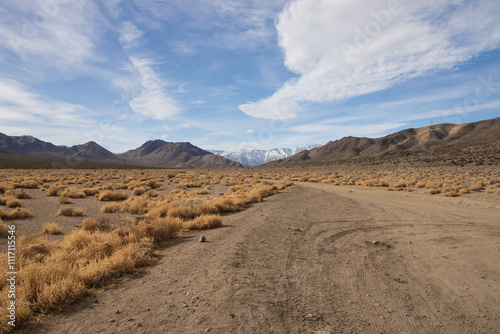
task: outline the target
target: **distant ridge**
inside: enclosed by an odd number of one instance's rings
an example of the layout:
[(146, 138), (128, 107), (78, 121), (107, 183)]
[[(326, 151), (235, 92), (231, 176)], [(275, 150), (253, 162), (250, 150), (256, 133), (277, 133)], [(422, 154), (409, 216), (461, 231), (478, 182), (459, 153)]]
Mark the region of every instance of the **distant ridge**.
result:
[[(149, 141), (138, 148), (119, 155), (112, 153), (93, 141), (80, 145), (68, 146), (57, 146), (49, 142), (45, 142), (31, 136), (10, 136), (0, 133), (0, 153), (15, 155), (10, 157), (10, 161), (20, 161), (19, 156), (47, 158), (63, 161), (76, 161), (102, 163), (108, 164), (131, 165), (150, 167), (179, 168), (205, 168), (228, 167), (241, 167), (241, 164), (213, 154), (189, 143), (169, 143), (161, 140)], [(41, 164), (46, 165), (46, 160), (39, 160)], [(31, 159), (31, 166), (37, 160)], [(3, 156), (5, 160), (9, 156)]]
[(213, 153), (224, 157), (231, 160), (236, 161), (247, 167), (254, 167), (268, 162), (286, 158), (305, 150), (310, 150), (314, 148), (320, 147), (322, 145), (310, 145), (305, 147), (285, 148), (278, 148), (267, 150), (242, 150), (234, 152), (230, 152), (219, 150), (208, 150)]
[(187, 142), (176, 143), (172, 142), (166, 142), (162, 140), (155, 140), (153, 141), (148, 141), (137, 149), (131, 150), (119, 155), (123, 159), (130, 163), (137, 164), (146, 164), (147, 166), (177, 168), (193, 168), (216, 167), (241, 167), (243, 166), (239, 163), (211, 153), (191, 144)]
[(269, 167), (333, 163), (343, 161), (368, 161), (372, 163), (384, 163), (402, 160), (413, 162), (423, 161), (428, 162), (448, 162), (454, 164), (479, 163), (500, 163), (500, 118), (494, 119), (457, 125), (448, 123), (416, 128), (409, 128), (380, 138), (346, 137), (326, 144), (318, 148), (303, 151), (291, 157), (268, 163), (262, 166)]

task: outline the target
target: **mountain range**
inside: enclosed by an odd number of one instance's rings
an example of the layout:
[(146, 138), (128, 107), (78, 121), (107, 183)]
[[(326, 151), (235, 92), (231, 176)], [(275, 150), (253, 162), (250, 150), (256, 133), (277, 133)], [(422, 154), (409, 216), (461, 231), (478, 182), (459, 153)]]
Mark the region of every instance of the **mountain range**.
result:
[(128, 162), (137, 165), (143, 165), (155, 167), (180, 168), (188, 168), (225, 167), (243, 167), (240, 163), (230, 160), (202, 149), (187, 142), (173, 143), (175, 142), (166, 142), (162, 140), (153, 140), (147, 142), (137, 149), (131, 150), (117, 156)]
[(353, 137), (345, 137), (339, 140), (331, 141), (320, 147), (314, 146), (285, 149), (261, 150), (243, 150), (238, 152), (206, 151), (187, 142), (174, 143), (161, 140), (151, 140), (139, 147), (121, 154), (114, 154), (93, 141), (81, 145), (67, 146), (57, 146), (30, 136), (10, 136), (0, 133), (0, 167), (17, 165), (24, 160), (30, 160), (29, 166), (46, 165), (49, 159), (66, 162), (66, 166), (71, 167), (77, 162), (87, 162), (125, 166), (135, 166), (173, 168), (203, 168), (255, 166), (260, 165), (266, 167), (340, 163), (373, 164), (410, 162), (444, 164), (498, 164), (500, 160), (500, 118), (458, 125), (446, 123), (418, 128), (410, 128), (379, 138)]
[(500, 118), (456, 125), (447, 123), (417, 128), (409, 128), (380, 138), (350, 137), (345, 137), (339, 140), (329, 142), (318, 148), (303, 151), (288, 158), (266, 163), (265, 167), (321, 164), (325, 164), (345, 161), (376, 164), (383, 163), (414, 162), (459, 164), (463, 165), (468, 163), (483, 164), (491, 164), (500, 162)]
[(0, 133), (0, 152), (4, 161), (10, 159), (19, 162), (19, 156), (51, 159), (69, 161), (83, 161), (112, 164), (153, 167), (173, 168), (236, 167), (242, 167), (241, 164), (211, 153), (189, 143), (178, 143), (166, 142), (161, 140), (149, 141), (138, 148), (121, 154), (114, 154), (93, 141), (80, 145), (68, 146), (57, 146), (51, 143), (43, 141), (31, 136), (10, 136)]
[(268, 162), (287, 158), (292, 156), (302, 151), (306, 150), (310, 150), (314, 148), (320, 147), (322, 145), (310, 145), (305, 147), (285, 148), (278, 148), (267, 150), (242, 150), (234, 152), (231, 152), (219, 150), (209, 150), (209, 152), (213, 153), (226, 158), (240, 163), (246, 167), (254, 167)]

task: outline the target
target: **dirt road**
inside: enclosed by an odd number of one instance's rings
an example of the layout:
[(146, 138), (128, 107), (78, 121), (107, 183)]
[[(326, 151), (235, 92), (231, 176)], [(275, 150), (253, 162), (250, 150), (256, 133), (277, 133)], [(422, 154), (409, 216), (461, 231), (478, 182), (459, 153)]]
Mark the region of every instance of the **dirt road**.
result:
[(199, 234), (189, 235), (164, 250), (162, 259), (143, 276), (128, 280), (118, 287), (103, 292), (96, 302), (91, 300), (69, 313), (47, 319), (33, 329), (32, 333), (347, 333), (500, 333), (500, 208), (497, 198), (484, 196), (465, 201), (466, 196), (450, 199), (426, 195), (309, 183), (296, 185), (241, 213), (224, 217), (225, 228), (204, 232), (208, 242), (198, 243)]

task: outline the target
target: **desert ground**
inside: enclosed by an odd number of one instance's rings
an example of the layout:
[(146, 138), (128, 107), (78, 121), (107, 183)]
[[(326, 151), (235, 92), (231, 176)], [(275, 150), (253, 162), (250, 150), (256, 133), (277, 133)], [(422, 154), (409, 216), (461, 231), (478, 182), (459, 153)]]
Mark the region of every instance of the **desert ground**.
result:
[[(107, 172), (57, 171), (34, 187), (18, 188), (14, 185), (27, 178), (23, 171), (4, 171), (4, 196), (21, 188), (32, 198), (19, 200), (31, 215), (24, 218), (5, 217), (6, 224), (16, 224), (17, 234), (26, 236), (21, 244), (27, 276), (31, 266), (39, 271), (51, 264), (51, 258), (74, 247), (75, 235), (93, 246), (93, 238), (102, 238), (111, 249), (99, 257), (76, 265), (67, 265), (75, 276), (80, 275), (86, 290), (70, 298), (64, 295), (47, 296), (54, 278), (38, 287), (24, 307), (23, 333), (500, 333), (500, 203), (498, 170), (493, 167), (438, 169), (354, 170), (347, 173), (317, 170), (229, 172), (221, 171), (153, 171), (116, 172), (106, 179)], [(117, 275), (90, 266), (103, 263), (123, 250), (110, 237), (121, 236), (120, 245), (125, 243), (124, 231), (136, 236), (141, 226), (151, 230), (159, 223), (177, 227), (171, 231), (176, 236), (141, 235), (126, 245), (154, 245), (147, 261), (138, 263)], [(203, 204), (211, 217), (217, 214), (221, 222), (214, 225), (193, 225), (193, 221), (209, 214), (195, 208)], [(63, 195), (65, 188), (91, 189), (96, 188), (95, 195), (72, 198)], [(107, 219), (108, 230), (99, 231), (88, 227), (82, 220), (100, 218)], [(120, 201), (102, 201), (103, 192), (118, 190), (129, 197)], [(63, 206), (82, 208), (82, 216), (55, 216)], [(43, 233), (43, 224), (54, 221), (62, 234)], [(47, 191), (58, 183), (61, 187), (59, 196), (47, 196)], [(74, 204), (60, 204), (61, 197), (69, 198)], [(163, 219), (160, 209), (168, 206)], [(198, 242), (203, 234), (207, 242)], [(127, 220), (129, 225), (117, 226)], [(22, 279), (22, 267), (17, 275)], [(144, 204), (138, 213), (139, 202)]]

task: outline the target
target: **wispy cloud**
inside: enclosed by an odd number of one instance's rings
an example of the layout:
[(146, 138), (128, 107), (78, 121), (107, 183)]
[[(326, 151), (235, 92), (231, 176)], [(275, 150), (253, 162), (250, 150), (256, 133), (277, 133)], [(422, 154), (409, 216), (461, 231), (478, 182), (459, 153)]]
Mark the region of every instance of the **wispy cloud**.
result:
[(27, 87), (16, 81), (15, 80), (0, 80), (0, 106), (3, 110), (0, 114), (0, 119), (8, 120), (11, 119), (26, 120), (26, 116), (32, 120), (41, 120), (46, 119), (53, 123), (65, 124), (69, 121), (83, 121), (79, 113), (87, 111), (83, 106), (45, 98), (36, 93), (30, 91)]
[[(165, 23), (177, 23), (182, 20), (186, 30), (196, 31), (198, 33), (190, 38), (191, 45), (185, 45), (177, 51), (188, 50), (193, 53), (193, 47), (202, 45), (217, 48), (233, 49), (244, 48), (253, 48), (266, 43), (274, 43), (275, 35), (273, 24), (275, 17), (288, 0), (264, 0), (246, 1), (212, 0), (174, 1), (148, 0), (131, 0), (139, 15), (137, 19), (155, 29), (165, 29)], [(142, 17), (148, 17), (150, 22), (143, 22)], [(196, 39), (197, 34), (202, 37)], [(206, 39), (207, 33), (210, 38)]]
[(280, 15), (276, 26), (288, 69), (300, 76), (287, 82), (269, 98), (241, 105), (240, 110), (253, 117), (277, 119), (294, 117), (305, 109), (306, 104), (339, 100), (385, 89), (410, 78), (449, 69), (470, 60), (479, 53), (498, 47), (500, 40), (500, 8), (495, 1), (423, 0), (418, 2), (375, 0), (341, 1), (297, 0), (290, 3)]
[(0, 15), (0, 54), (3, 54), (6, 60), (13, 54), (29, 66), (29, 70), (50, 73), (56, 71), (70, 72), (81, 71), (84, 64), (89, 61), (94, 61), (99, 58), (96, 53), (96, 44), (100, 37), (101, 26), (107, 23), (101, 15), (99, 10), (93, 1), (85, 0), (69, 3), (65, 1), (42, 1), (4, 0), (2, 4), (2, 11)]
[(0, 130), (10, 135), (23, 135), (27, 134), (36, 135), (40, 135), (46, 138), (55, 139), (55, 142), (61, 142), (62, 138), (72, 138), (68, 143), (74, 142), (74, 140), (84, 141), (86, 130), (94, 128), (94, 122), (87, 117), (93, 114), (83, 106), (77, 104), (73, 104), (44, 97), (32, 91), (27, 87), (16, 81), (2, 79), (0, 82)]
[(167, 80), (161, 77), (154, 69), (156, 62), (146, 57), (129, 56), (130, 63), (129, 70), (133, 74), (135, 81), (130, 88), (135, 89), (132, 93), (134, 96), (130, 102), (130, 107), (135, 113), (143, 115), (150, 118), (161, 120), (176, 118), (180, 114), (181, 110), (179, 103), (169, 92), (167, 88), (172, 86)]
[(380, 134), (385, 133), (390, 130), (398, 129), (408, 124), (409, 123), (383, 123), (381, 124), (374, 124), (358, 126), (359, 125), (343, 125), (321, 124), (312, 124), (296, 126), (291, 128), (290, 130), (295, 131), (299, 133), (308, 133), (312, 134), (317, 133), (326, 134), (326, 133), (330, 134), (336, 138), (347, 136), (367, 136)]
[(120, 32), (119, 40), (123, 47), (127, 49), (137, 47), (140, 45), (140, 38), (144, 35), (143, 31), (139, 30), (132, 22), (127, 21), (122, 23), (120, 27), (119, 34)]

